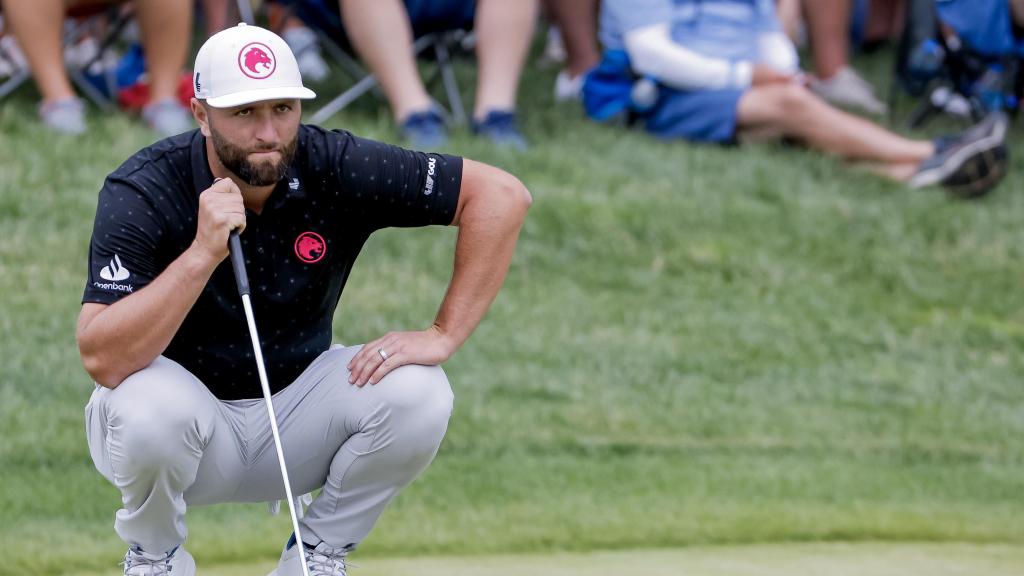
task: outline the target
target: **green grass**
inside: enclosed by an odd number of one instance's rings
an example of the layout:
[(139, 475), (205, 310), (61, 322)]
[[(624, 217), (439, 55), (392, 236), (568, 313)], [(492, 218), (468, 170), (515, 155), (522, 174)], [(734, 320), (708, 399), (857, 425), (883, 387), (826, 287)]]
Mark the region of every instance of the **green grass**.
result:
[[(699, 547), (670, 549), (486, 556), (416, 557), (393, 559), (368, 558), (352, 570), (362, 576), (517, 576), (537, 574), (548, 576), (618, 576), (624, 574), (641, 574), (645, 576), (835, 576), (961, 576), (965, 574), (983, 574), (987, 576), (1021, 576), (1024, 572), (1024, 548), (1001, 545), (857, 543), (853, 544), (785, 544)], [(207, 567), (202, 570), (203, 576), (263, 576), (276, 567), (275, 561), (252, 564)], [(99, 576), (105, 572), (82, 576)]]
[[(360, 557), (551, 552), (769, 542), (918, 541), (1024, 544), (1024, 230), (1021, 162), (991, 198), (968, 203), (951, 200), (938, 191), (910, 191), (817, 154), (776, 145), (724, 148), (669, 144), (587, 122), (576, 106), (551, 104), (552, 71), (529, 71), (522, 90), (525, 129), (534, 146), (528, 154), (503, 154), (459, 132), (450, 150), (504, 167), (525, 181), (535, 198), (506, 287), (476, 334), (446, 366), (458, 398), (449, 434), (433, 467), (395, 502), (360, 551)], [(124, 547), (111, 529), (119, 495), (91, 468), (81, 415), (92, 386), (79, 364), (73, 337), (97, 192), (104, 176), (152, 137), (126, 117), (91, 117), (91, 135), (77, 141), (44, 134), (34, 120), (35, 94), (26, 89), (0, 107), (0, 503), (0, 544), (8, 555), (0, 574), (73, 574), (112, 569)], [(455, 231), (435, 228), (383, 232), (372, 238), (355, 269), (335, 323), (336, 340), (352, 343), (430, 323), (447, 282)], [(289, 530), (285, 517), (271, 519), (260, 506), (220, 506), (190, 511), (190, 548), (203, 566), (272, 561)], [(327, 124), (372, 137), (395, 139), (386, 110), (364, 100)], [(1018, 127), (1014, 128), (1013, 158), (1024, 158)], [(877, 72), (887, 65), (883, 54), (866, 63)]]

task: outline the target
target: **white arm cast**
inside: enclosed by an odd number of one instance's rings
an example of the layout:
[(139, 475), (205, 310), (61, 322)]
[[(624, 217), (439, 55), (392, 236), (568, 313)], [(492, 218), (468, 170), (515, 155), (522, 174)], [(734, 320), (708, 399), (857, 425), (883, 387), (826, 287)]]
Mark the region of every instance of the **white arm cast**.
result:
[(747, 61), (733, 63), (727, 60), (707, 57), (685, 48), (672, 40), (669, 25), (665, 23), (639, 28), (624, 35), (624, 44), (634, 71), (640, 74), (652, 76), (665, 85), (684, 90), (707, 89), (742, 88), (750, 86), (754, 65)]
[(799, 71), (799, 59), (795, 47), (788, 37), (782, 31), (761, 33), (758, 39), (760, 62), (780, 72), (794, 74)]

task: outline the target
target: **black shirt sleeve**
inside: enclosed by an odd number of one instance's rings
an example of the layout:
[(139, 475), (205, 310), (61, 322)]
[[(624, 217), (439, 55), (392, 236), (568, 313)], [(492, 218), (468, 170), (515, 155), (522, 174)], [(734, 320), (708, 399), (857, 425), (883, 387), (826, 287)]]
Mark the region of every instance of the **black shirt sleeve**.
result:
[(463, 162), (461, 157), (444, 154), (419, 152), (355, 136), (345, 132), (334, 132), (329, 134), (328, 154), (337, 178), (336, 184), (345, 201), (357, 209), (370, 231), (386, 227), (412, 227), (430, 225), (449, 225), (454, 220), (461, 187)]
[(158, 241), (164, 232), (161, 220), (149, 200), (127, 181), (111, 177), (106, 180), (100, 193), (94, 227), (89, 249), (89, 266), (88, 277), (82, 301), (107, 304), (111, 304), (149, 284), (160, 272), (157, 260)]

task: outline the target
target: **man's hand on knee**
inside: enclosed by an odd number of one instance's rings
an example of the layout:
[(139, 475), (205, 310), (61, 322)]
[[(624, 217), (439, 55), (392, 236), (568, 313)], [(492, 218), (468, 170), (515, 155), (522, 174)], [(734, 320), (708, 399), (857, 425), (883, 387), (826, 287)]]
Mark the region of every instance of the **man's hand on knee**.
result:
[(454, 344), (441, 330), (436, 324), (424, 331), (391, 332), (380, 338), (367, 343), (352, 359), (347, 366), (350, 372), (349, 382), (361, 387), (368, 383), (376, 384), (391, 371), (401, 366), (410, 364), (431, 365), (439, 365), (448, 359), (454, 351)]

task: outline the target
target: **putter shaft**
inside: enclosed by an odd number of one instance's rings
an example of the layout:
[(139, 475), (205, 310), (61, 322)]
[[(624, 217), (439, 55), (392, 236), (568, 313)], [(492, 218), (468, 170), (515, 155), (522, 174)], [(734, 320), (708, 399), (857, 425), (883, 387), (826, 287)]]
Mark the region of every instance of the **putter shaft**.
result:
[(282, 444), (277, 423), (276, 413), (274, 409), (263, 357), (250, 298), (248, 280), (238, 232), (233, 230), (229, 239), (229, 249), (237, 286), (241, 297), (255, 356), (260, 381), (269, 417), (272, 434), (281, 471), (289, 510), (296, 541), (295, 545), (299, 547), (299, 558), (304, 576), (309, 576), (308, 567), (306, 563), (304, 545), (301, 535), (295, 503), (285, 462)]

